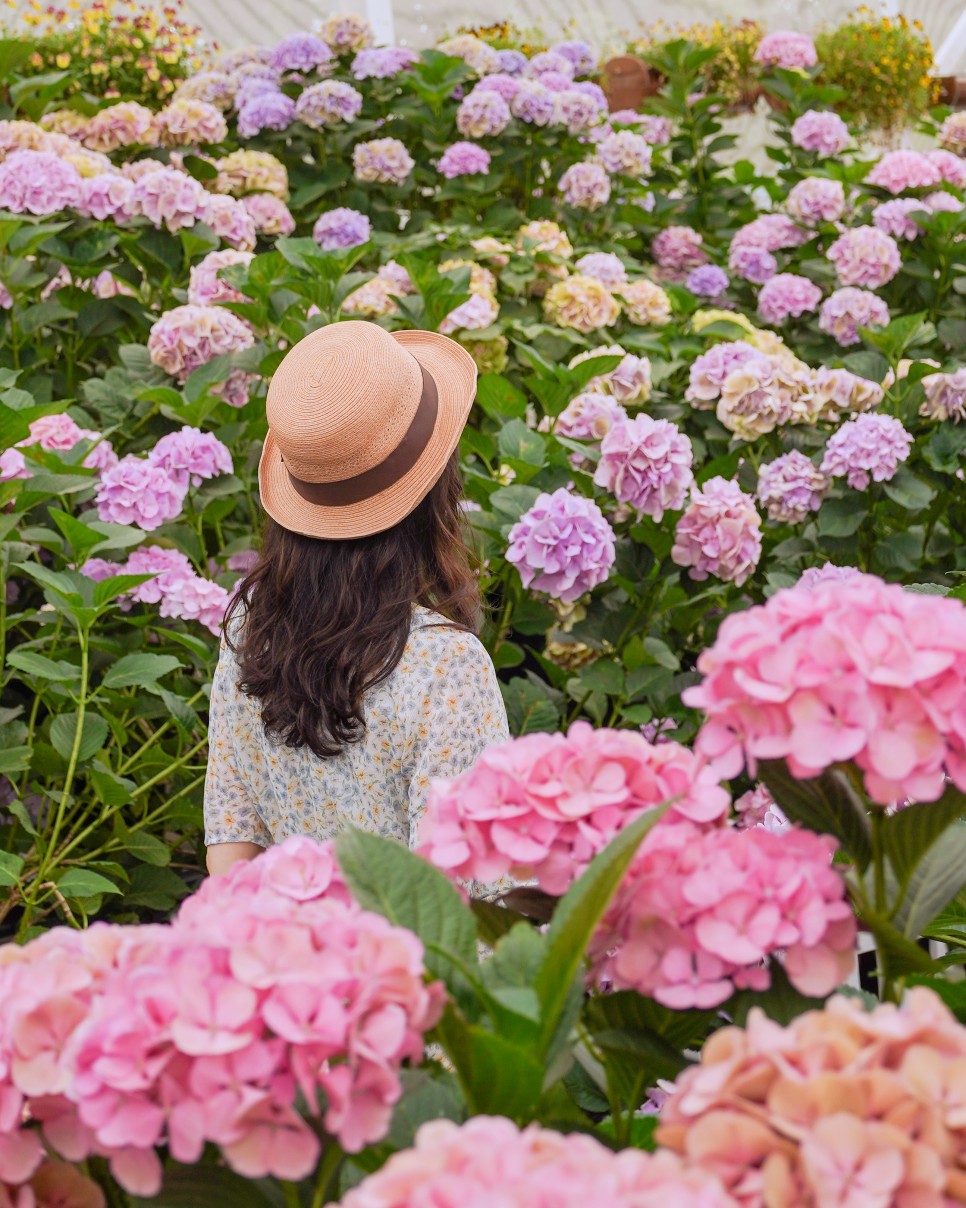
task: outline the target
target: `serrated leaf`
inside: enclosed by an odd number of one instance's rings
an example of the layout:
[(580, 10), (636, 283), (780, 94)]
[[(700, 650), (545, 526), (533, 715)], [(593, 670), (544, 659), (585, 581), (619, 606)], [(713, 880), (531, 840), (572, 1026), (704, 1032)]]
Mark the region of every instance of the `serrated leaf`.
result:
[[(109, 728), (105, 719), (89, 710), (84, 714), (77, 760), (82, 763), (91, 758), (104, 744), (108, 736)], [(66, 760), (70, 759), (78, 726), (78, 713), (72, 711), (55, 716), (50, 728), (50, 740), (54, 750)]]

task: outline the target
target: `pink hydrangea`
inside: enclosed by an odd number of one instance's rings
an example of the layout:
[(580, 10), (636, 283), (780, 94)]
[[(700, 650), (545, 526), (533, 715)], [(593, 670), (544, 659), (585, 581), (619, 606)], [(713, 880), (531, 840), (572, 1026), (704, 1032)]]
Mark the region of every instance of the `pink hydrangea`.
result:
[(203, 100), (190, 98), (176, 98), (157, 114), (154, 123), (162, 144), (169, 147), (194, 146), (222, 143), (228, 136), (228, 127), (222, 112), (214, 105)]
[(792, 825), (778, 805), (765, 785), (757, 784), (754, 789), (743, 794), (734, 801), (735, 825), (741, 829), (760, 827), (773, 833), (780, 833), (786, 830)]
[(877, 205), (872, 212), (872, 219), (874, 226), (895, 239), (913, 240), (922, 234), (922, 228), (912, 216), (917, 212), (921, 214), (929, 210), (925, 201), (909, 198), (896, 198)]
[(590, 211), (598, 209), (609, 200), (611, 193), (611, 184), (607, 173), (602, 165), (593, 161), (583, 161), (571, 165), (559, 179), (558, 188), (568, 205)]
[(898, 194), (910, 189), (932, 188), (940, 184), (943, 178), (939, 168), (926, 154), (908, 149), (902, 149), (887, 152), (873, 167), (866, 178), (866, 183), (882, 188), (893, 194)]
[(719, 398), (724, 382), (732, 372), (752, 362), (758, 361), (771, 362), (764, 354), (745, 341), (729, 341), (715, 344), (693, 361), (689, 373), (689, 384), (684, 397), (699, 409), (703, 409)]
[(401, 185), (406, 182), (415, 165), (414, 161), (400, 140), (392, 138), (383, 138), (356, 144), (352, 155), (355, 179), (367, 183), (383, 183)]
[(684, 692), (685, 703), (704, 710), (707, 717), (696, 746), (725, 778), (737, 775), (745, 764), (754, 775), (757, 758), (784, 759), (794, 777), (808, 778), (839, 762), (853, 762), (863, 771), (866, 790), (873, 801), (884, 806), (901, 800), (933, 801), (942, 794), (947, 774), (960, 789), (966, 786), (966, 737), (960, 720), (966, 700), (966, 609), (959, 600), (909, 592), (868, 575), (776, 592), (766, 604), (725, 618), (714, 646), (697, 660), (704, 681)]
[(511, 119), (511, 111), (509, 105), (498, 92), (491, 90), (480, 91), (475, 89), (461, 101), (456, 116), (456, 123), (459, 133), (469, 138), (493, 137), (500, 134), (505, 130)]
[(522, 81), (519, 89), (510, 102), (511, 115), (527, 124), (542, 127), (546, 126), (554, 120), (556, 113), (556, 102), (555, 95), (538, 81), (528, 79)]
[(937, 421), (951, 420), (958, 423), (966, 414), (966, 368), (959, 368), (953, 373), (940, 373), (930, 374), (921, 379), (925, 400), (921, 406), (920, 413), (923, 417)]
[(81, 178), (76, 168), (55, 154), (43, 151), (22, 150), (8, 155), (0, 165), (0, 208), (15, 213), (28, 213), (40, 216), (52, 215), (68, 208), (76, 208), (81, 198)]
[(81, 180), (79, 196), (76, 207), (82, 215), (102, 221), (109, 219), (122, 223), (128, 221), (132, 215), (132, 195), (135, 187), (134, 182), (116, 172), (99, 174)]
[(576, 261), (575, 268), (578, 273), (595, 278), (609, 289), (614, 290), (627, 281), (627, 270), (622, 260), (616, 254), (603, 252), (596, 252), (585, 255)]
[(208, 253), (199, 263), (191, 268), (189, 281), (188, 296), (189, 305), (209, 306), (219, 303), (248, 301), (244, 295), (220, 277), (221, 270), (229, 266), (241, 264), (248, 266), (253, 258), (253, 253), (232, 249), (226, 249)]
[(270, 193), (253, 193), (242, 197), (241, 203), (249, 214), (254, 224), (256, 233), (286, 236), (291, 235), (295, 229), (295, 221), (288, 208), (282, 200)]
[(961, 111), (953, 111), (944, 120), (938, 133), (938, 140), (942, 147), (954, 153), (962, 154), (966, 149), (966, 115)]
[(489, 747), (470, 770), (452, 780), (433, 782), (421, 831), (421, 853), (452, 876), (465, 880), (491, 882), (509, 874), (524, 880), (534, 879), (547, 894), (562, 895), (600, 850), (631, 821), (672, 798), (677, 799), (659, 827), (687, 824), (702, 827), (723, 825), (729, 809), (729, 795), (688, 749), (672, 741), (653, 746), (639, 732), (593, 729), (587, 722), (576, 722), (567, 733), (537, 733)]
[(556, 93), (555, 119), (557, 123), (566, 127), (569, 134), (578, 135), (587, 131), (599, 123), (601, 112), (597, 98), (580, 87), (573, 86)]
[(597, 154), (606, 170), (612, 174), (626, 176), (637, 179), (646, 175), (651, 171), (652, 151), (650, 143), (643, 135), (631, 130), (620, 130), (606, 135), (597, 145)]
[[(612, 395), (623, 403), (646, 402), (650, 397), (652, 386), (651, 364), (648, 358), (626, 353), (615, 369), (592, 379), (587, 385), (587, 390), (602, 390)], [(622, 352), (619, 346), (615, 346), (616, 351)]]
[(122, 147), (155, 145), (157, 140), (153, 113), (145, 106), (133, 101), (127, 101), (108, 106), (89, 118), (83, 130), (82, 141), (86, 147), (99, 152), (111, 152)]
[(753, 283), (762, 284), (777, 272), (777, 261), (773, 253), (778, 250), (800, 246), (810, 238), (811, 234), (796, 224), (790, 216), (783, 214), (764, 214), (736, 231), (729, 248), (729, 268), (738, 275)]
[(817, 997), (826, 996), (844, 980), (853, 966), (857, 925), (842, 877), (831, 862), (837, 845), (833, 838), (795, 829), (775, 834), (762, 828), (701, 830), (688, 824), (655, 827), (643, 843), (600, 925), (591, 949), (593, 977), (618, 989), (632, 989), (674, 1010), (716, 1008), (740, 989), (766, 990), (772, 980), (768, 961), (781, 954), (790, 981), (800, 992)]
[(23, 446), (38, 444), (43, 449), (50, 451), (69, 451), (81, 440), (87, 438), (97, 438), (99, 433), (86, 429), (82, 429), (66, 412), (40, 417), (30, 423), (28, 437), (19, 443)]
[(770, 519), (785, 523), (800, 523), (820, 508), (829, 485), (828, 479), (805, 454), (796, 449), (760, 466), (756, 496), (765, 508)]
[(616, 422), (627, 418), (627, 413), (615, 397), (601, 392), (588, 390), (573, 398), (556, 419), (553, 428), (555, 433), (568, 439), (600, 442)]
[(524, 585), (568, 603), (573, 602), (606, 580), (615, 559), (615, 535), (599, 507), (591, 500), (560, 488), (552, 493), (542, 493), (509, 532), (506, 560), (517, 567)]
[(232, 457), (227, 447), (212, 434), (189, 425), (162, 437), (148, 455), (148, 460), (165, 471), (174, 481), (184, 486), (198, 486), (202, 481), (233, 472)]
[(758, 313), (766, 322), (779, 327), (792, 317), (798, 317), (816, 310), (822, 299), (822, 290), (808, 278), (790, 273), (778, 273), (763, 285), (758, 296)]
[(185, 381), (192, 371), (219, 356), (253, 347), (254, 336), (248, 325), (241, 319), (222, 307), (189, 304), (173, 308), (161, 316), (152, 326), (147, 345), (152, 362), (179, 381)]
[(957, 213), (963, 210), (965, 204), (946, 189), (941, 189), (927, 195), (923, 200), (923, 204), (931, 214), (946, 212), (951, 213)]
[(863, 573), (856, 568), (849, 566), (838, 566), (826, 562), (822, 567), (810, 567), (803, 571), (796, 585), (798, 588), (811, 589), (830, 582), (843, 582), (855, 578)]
[(829, 247), (827, 255), (834, 265), (840, 282), (843, 286), (854, 286), (875, 289), (889, 282), (901, 270), (902, 258), (898, 245), (894, 239), (876, 226), (860, 226), (844, 232)]
[(124, 573), (133, 575), (148, 574), (154, 576), (126, 593), (132, 601), (148, 604), (158, 604), (180, 579), (191, 577), (195, 573), (189, 559), (180, 551), (155, 545), (145, 545), (132, 552), (123, 568)]
[(17, 448), (7, 448), (0, 453), (0, 482), (4, 482), (19, 479), (26, 479), (32, 477), (32, 473), (27, 467), (23, 453)]
[(306, 88), (298, 97), (295, 108), (296, 117), (311, 128), (319, 130), (351, 123), (360, 115), (363, 102), (362, 94), (348, 83), (334, 80), (326, 80)]
[(488, 293), (474, 293), (466, 301), (447, 314), (439, 325), (440, 334), (449, 335), (458, 330), (482, 330), (491, 326), (499, 316), (499, 307), (494, 297)]
[(245, 251), (253, 251), (256, 245), (257, 233), (254, 220), (242, 201), (226, 195), (209, 194), (203, 216), (203, 220), (211, 229), (214, 234), (234, 248)]
[(786, 208), (792, 217), (807, 226), (814, 226), (824, 222), (837, 222), (844, 215), (846, 202), (843, 184), (839, 181), (821, 177), (806, 177), (793, 186), (786, 199)]
[(743, 492), (737, 482), (714, 476), (699, 487), (692, 487), (690, 501), (677, 524), (670, 558), (678, 565), (689, 568), (690, 578), (701, 581), (711, 576), (741, 586), (753, 573), (761, 556), (761, 519), (750, 496)]
[(156, 228), (164, 227), (173, 232), (206, 219), (210, 195), (198, 181), (174, 168), (160, 166), (139, 176), (130, 197), (129, 208), (133, 214), (146, 217)]
[(889, 481), (896, 473), (900, 464), (908, 457), (914, 439), (898, 419), (888, 415), (864, 413), (843, 424), (829, 437), (821, 467), (823, 473), (829, 477), (846, 477), (849, 486), (864, 491), (872, 480), (879, 482)]
[(808, 110), (795, 120), (790, 129), (792, 143), (803, 150), (825, 157), (839, 156), (848, 146), (851, 141), (849, 129), (843, 119), (833, 111)]
[(679, 1208), (737, 1208), (739, 1202), (726, 1193), (716, 1175), (694, 1170), (666, 1151), (651, 1153), (629, 1147), (616, 1153), (590, 1136), (579, 1133), (567, 1136), (532, 1124), (521, 1131), (515, 1123), (503, 1117), (476, 1116), (460, 1125), (444, 1118), (420, 1125), (413, 1148), (394, 1153), (386, 1164), (343, 1197), (340, 1208), (442, 1208), (497, 1206), (501, 1208), (577, 1208), (606, 1203), (607, 1208), (656, 1208), (661, 1204)]
[(927, 158), (940, 173), (943, 181), (959, 189), (966, 189), (966, 161), (948, 149), (934, 149), (926, 152)]
[(660, 523), (666, 510), (681, 509), (694, 480), (692, 470), (693, 452), (690, 440), (672, 422), (641, 414), (632, 419), (622, 419), (613, 424), (601, 442), (601, 455), (594, 478), (595, 484), (609, 490), (619, 502), (626, 503), (640, 515), (646, 515)]
[(181, 512), (187, 488), (176, 482), (163, 470), (146, 459), (128, 455), (102, 473), (96, 489), (95, 498), (99, 520), (125, 525), (135, 525), (146, 531), (151, 531), (176, 518)]
[(819, 326), (821, 330), (833, 336), (840, 345), (846, 346), (860, 342), (859, 327), (886, 327), (890, 319), (888, 307), (884, 301), (872, 292), (854, 287), (845, 287), (837, 290), (824, 301), (820, 309)]
[(230, 596), (225, 588), (211, 580), (193, 574), (178, 577), (172, 581), (161, 599), (159, 614), (163, 617), (172, 617), (187, 621), (198, 621), (217, 636), (221, 631)]
[(414, 51), (406, 47), (379, 47), (363, 49), (356, 54), (351, 65), (351, 71), (354, 78), (359, 81), (372, 78), (390, 78), (412, 67), (417, 60), (417, 56)]
[(789, 70), (815, 67), (818, 62), (817, 50), (811, 37), (807, 34), (785, 30), (780, 30), (769, 33), (763, 37), (755, 52), (754, 61), (769, 66), (775, 66)]
[(688, 226), (672, 225), (659, 232), (654, 238), (652, 244), (652, 254), (655, 261), (660, 267), (665, 278), (674, 281), (683, 281), (690, 270), (708, 262), (708, 255), (703, 246), (703, 238), (700, 233)]
[(463, 176), (485, 174), (489, 172), (491, 159), (489, 152), (475, 143), (466, 141), (459, 141), (450, 145), (441, 156), (437, 165), (440, 174), (448, 179), (452, 179)]

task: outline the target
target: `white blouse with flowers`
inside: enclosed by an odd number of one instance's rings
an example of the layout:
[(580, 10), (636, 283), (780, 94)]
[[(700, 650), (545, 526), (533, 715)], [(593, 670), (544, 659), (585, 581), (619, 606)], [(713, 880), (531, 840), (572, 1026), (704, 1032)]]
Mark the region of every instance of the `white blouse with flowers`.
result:
[(209, 730), (209, 754), (204, 803), (206, 844), (247, 841), (267, 847), (295, 834), (329, 840), (350, 824), (414, 846), (431, 779), (453, 777), (467, 769), (487, 746), (508, 738), (506, 713), (491, 659), (477, 638), (448, 624), (437, 614), (416, 607), (411, 633), (401, 660), (388, 679), (367, 694), (364, 704), (366, 731), (362, 741), (346, 745), (338, 755), (321, 759), (306, 748), (294, 749), (268, 736), (262, 724), (260, 704), (238, 688), (238, 667), (233, 653), (224, 642), (212, 687)]

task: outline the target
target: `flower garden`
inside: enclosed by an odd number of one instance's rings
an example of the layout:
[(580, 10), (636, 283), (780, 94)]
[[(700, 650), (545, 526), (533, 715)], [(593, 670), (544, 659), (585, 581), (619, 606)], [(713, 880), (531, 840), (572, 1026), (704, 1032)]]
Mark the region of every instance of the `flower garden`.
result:
[[(463, 33), (424, 51), (374, 46), (365, 23), (339, 14), (276, 45), (197, 62), (181, 22), (105, 1), (34, 36), (0, 39), (0, 551), (5, 592), (0, 597), (0, 1208), (181, 1208), (230, 1200), (241, 1208), (448, 1208), (466, 1205), (740, 1208), (939, 1208), (966, 1203), (966, 438), (966, 114), (935, 108), (921, 121), (921, 149), (870, 150), (809, 37), (757, 33), (748, 57), (771, 108), (770, 172), (734, 158), (708, 44), (669, 37), (647, 52), (662, 89), (638, 110), (610, 110), (594, 53), (578, 40), (527, 49)], [(416, 852), (353, 830), (328, 846), (293, 838), (224, 876), (201, 880), (206, 705), (225, 607), (259, 549), (258, 465), (268, 380), (289, 346), (320, 325), (351, 317), (454, 335), (480, 367), (478, 398), (461, 446), (467, 525), (488, 607), (483, 639), (498, 669), (514, 737), (456, 780), (434, 784)], [(497, 901), (467, 897), (466, 881), (523, 885)], [(874, 975), (858, 989), (857, 949), (874, 947)]]

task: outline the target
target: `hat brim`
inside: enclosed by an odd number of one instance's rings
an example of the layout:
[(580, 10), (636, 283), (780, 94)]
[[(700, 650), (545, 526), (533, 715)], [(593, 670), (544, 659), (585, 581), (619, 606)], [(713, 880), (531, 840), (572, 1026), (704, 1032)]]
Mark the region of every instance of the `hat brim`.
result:
[(266, 437), (259, 465), (259, 487), (262, 505), (269, 516), (287, 530), (320, 539), (345, 540), (371, 535), (393, 527), (413, 511), (436, 483), (458, 444), (475, 396), (477, 369), (472, 356), (454, 340), (434, 332), (409, 330), (391, 333), (393, 338), (415, 357), (435, 381), (438, 395), (438, 412), (434, 431), (418, 460), (408, 472), (386, 489), (357, 503), (334, 507), (310, 503), (295, 490), (271, 430)]

